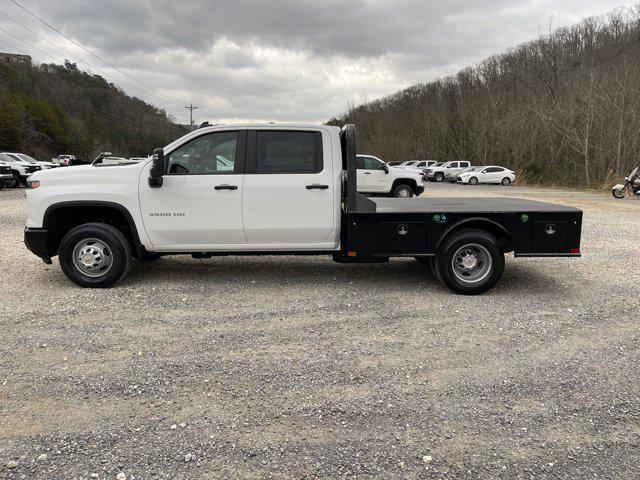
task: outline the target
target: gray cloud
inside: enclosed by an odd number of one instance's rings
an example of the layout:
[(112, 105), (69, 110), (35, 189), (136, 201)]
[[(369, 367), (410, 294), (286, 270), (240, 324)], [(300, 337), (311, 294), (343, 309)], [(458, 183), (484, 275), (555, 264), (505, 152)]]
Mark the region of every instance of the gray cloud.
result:
[[(212, 116), (219, 120), (322, 121), (344, 110), (348, 102), (363, 96), (371, 100), (414, 83), (454, 73), (460, 68), (536, 36), (553, 19), (554, 27), (569, 24), (591, 15), (600, 15), (622, 4), (631, 5), (631, 0), (602, 0), (596, 4), (588, 0), (487, 0), (483, 1), (401, 0), (252, 0), (221, 1), (193, 0), (114, 0), (107, 2), (68, 0), (64, 2), (33, 0), (26, 6), (138, 81), (133, 81), (103, 64), (97, 65), (126, 91), (163, 107), (183, 121), (187, 116), (182, 104), (193, 102), (199, 105), (198, 116)], [(98, 60), (43, 26), (18, 8), (7, 2), (1, 9), (90, 63), (99, 64)], [(1, 26), (61, 59), (68, 56), (4, 18), (0, 17)], [(40, 53), (21, 45), (40, 61), (51, 61)], [(0, 33), (0, 41), (18, 46), (18, 42)]]

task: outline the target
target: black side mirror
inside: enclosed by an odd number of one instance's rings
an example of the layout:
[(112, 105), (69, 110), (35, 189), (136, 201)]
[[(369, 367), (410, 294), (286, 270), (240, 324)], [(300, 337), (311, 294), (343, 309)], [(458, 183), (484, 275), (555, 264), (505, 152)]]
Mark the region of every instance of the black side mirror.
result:
[(149, 186), (152, 188), (160, 188), (163, 184), (163, 176), (165, 172), (164, 150), (161, 148), (159, 148), (154, 150), (151, 167), (149, 173)]
[(389, 173), (389, 168), (387, 164), (382, 164), (382, 167), (386, 175), (387, 174)]

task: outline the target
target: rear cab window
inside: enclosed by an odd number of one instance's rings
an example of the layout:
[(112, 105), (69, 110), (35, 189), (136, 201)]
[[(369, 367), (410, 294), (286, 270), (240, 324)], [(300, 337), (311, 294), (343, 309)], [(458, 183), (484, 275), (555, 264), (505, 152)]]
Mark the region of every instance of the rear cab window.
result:
[(266, 130), (262, 131), (250, 131), (247, 149), (247, 167), (245, 173), (252, 174), (314, 174), (319, 173), (323, 170), (322, 135), (320, 131), (297, 131)]

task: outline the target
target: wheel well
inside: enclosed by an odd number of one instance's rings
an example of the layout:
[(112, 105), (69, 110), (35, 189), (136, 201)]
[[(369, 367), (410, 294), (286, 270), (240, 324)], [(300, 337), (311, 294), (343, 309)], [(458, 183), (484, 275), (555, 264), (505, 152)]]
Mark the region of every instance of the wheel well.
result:
[(73, 228), (82, 224), (96, 222), (108, 224), (120, 230), (128, 240), (134, 252), (138, 252), (140, 243), (137, 232), (129, 213), (114, 206), (89, 204), (57, 207), (45, 214), (45, 226), (48, 230), (47, 244), (50, 257), (57, 255), (60, 243), (65, 234)]
[(393, 192), (398, 185), (407, 185), (411, 187), (414, 191), (417, 187), (417, 183), (414, 179), (404, 178), (401, 178), (394, 180), (391, 190)]
[(483, 231), (490, 234), (496, 238), (504, 253), (510, 252), (514, 250), (512, 238), (506, 229), (497, 223), (486, 219), (471, 219), (469, 220), (460, 222), (452, 227), (443, 234), (438, 243), (436, 249), (437, 251), (446, 238), (455, 233), (461, 230), (474, 229)]

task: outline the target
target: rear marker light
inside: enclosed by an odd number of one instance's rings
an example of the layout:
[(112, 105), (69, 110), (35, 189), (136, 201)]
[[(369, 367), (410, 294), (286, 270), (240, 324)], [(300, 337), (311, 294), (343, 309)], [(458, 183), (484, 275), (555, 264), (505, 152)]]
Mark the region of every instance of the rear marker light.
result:
[(580, 249), (578, 248), (574, 248), (570, 250), (570, 253), (573, 254), (580, 254)]
[(356, 257), (357, 255), (358, 254), (354, 251), (349, 251), (348, 253), (348, 257)]

